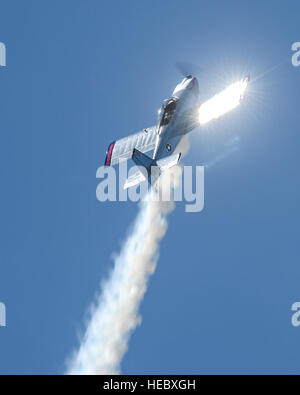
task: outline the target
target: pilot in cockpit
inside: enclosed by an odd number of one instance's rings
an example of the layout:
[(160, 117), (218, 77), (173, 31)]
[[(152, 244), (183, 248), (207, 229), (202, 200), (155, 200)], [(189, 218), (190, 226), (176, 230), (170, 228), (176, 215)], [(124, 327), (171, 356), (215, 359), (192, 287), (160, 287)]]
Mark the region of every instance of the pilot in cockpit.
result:
[(168, 125), (171, 120), (175, 112), (177, 104), (179, 99), (174, 97), (173, 98), (164, 100), (161, 108), (159, 111), (159, 118), (161, 115), (160, 126)]

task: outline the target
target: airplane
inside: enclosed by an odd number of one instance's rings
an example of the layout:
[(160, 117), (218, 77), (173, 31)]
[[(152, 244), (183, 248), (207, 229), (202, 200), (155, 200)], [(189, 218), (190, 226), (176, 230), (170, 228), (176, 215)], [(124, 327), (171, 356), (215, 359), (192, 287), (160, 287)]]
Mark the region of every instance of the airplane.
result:
[[(165, 170), (174, 166), (180, 162), (181, 153), (176, 151), (177, 146), (185, 135), (201, 125), (201, 119), (199, 119), (199, 86), (197, 78), (191, 75), (187, 75), (175, 88), (172, 94), (171, 98), (164, 100), (158, 112), (158, 120), (157, 125), (144, 129), (137, 133), (113, 142), (110, 144), (106, 153), (105, 166), (114, 165), (124, 160), (132, 159), (138, 167), (137, 171), (125, 181), (124, 189), (137, 185), (147, 179), (150, 184), (154, 185), (159, 177)], [(249, 80), (249, 75), (242, 80), (243, 88), (239, 97), (239, 101), (243, 99), (246, 87)], [(153, 150), (152, 158), (144, 153)]]

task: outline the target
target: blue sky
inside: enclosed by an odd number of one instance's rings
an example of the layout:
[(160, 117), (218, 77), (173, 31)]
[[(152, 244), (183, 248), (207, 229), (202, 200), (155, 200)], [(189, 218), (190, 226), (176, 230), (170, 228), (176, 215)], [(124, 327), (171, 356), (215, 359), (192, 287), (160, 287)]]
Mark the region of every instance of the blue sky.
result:
[(96, 200), (96, 169), (102, 165), (108, 143), (155, 123), (157, 109), (181, 78), (174, 64), (181, 60), (201, 66), (199, 77), (200, 93), (203, 100), (246, 73), (250, 73), (253, 81), (243, 105), (224, 119), (192, 134), (192, 148), (184, 160), (185, 164), (199, 165), (219, 156), (227, 139), (239, 138), (238, 150), (207, 170), (205, 176), (205, 208), (203, 212), (188, 214), (180, 202), (170, 217), (167, 235), (162, 242), (159, 263), (141, 307), (143, 322), (134, 334), (122, 365), (122, 373), (295, 373), (299, 371), (300, 329), (291, 325), (291, 305), (300, 300), (299, 233), (299, 178), (300, 136), (299, 93), (300, 69), (291, 65), (291, 44), (299, 40), (299, 2), (222, 1), (50, 1), (0, 1), (0, 40), (7, 46), (7, 68), (0, 68), (1, 155), (0, 300), (7, 306), (7, 328), (0, 328), (0, 373), (63, 373), (68, 356), (77, 345), (88, 307), (112, 265), (112, 254), (118, 251), (138, 210), (135, 203), (101, 203)]

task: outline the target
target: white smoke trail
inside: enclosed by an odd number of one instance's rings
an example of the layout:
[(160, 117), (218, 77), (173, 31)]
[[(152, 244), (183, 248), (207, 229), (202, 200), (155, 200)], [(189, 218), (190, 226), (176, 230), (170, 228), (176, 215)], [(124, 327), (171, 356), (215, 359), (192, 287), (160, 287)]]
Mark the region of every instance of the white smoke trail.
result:
[(170, 204), (163, 205), (159, 202), (143, 202), (131, 234), (126, 241), (119, 255), (115, 260), (113, 270), (108, 280), (103, 287), (102, 292), (95, 307), (93, 308), (87, 330), (78, 352), (73, 360), (69, 369), (70, 374), (116, 374), (120, 372), (120, 361), (127, 350), (129, 337), (132, 332), (140, 322), (140, 318), (138, 314), (139, 305), (145, 293), (149, 276), (155, 271), (158, 255), (159, 242), (165, 234), (167, 226), (166, 216), (174, 207)]
[[(158, 259), (159, 251), (159, 243), (166, 233), (167, 225), (167, 216), (175, 207), (173, 202), (154, 201), (149, 195), (147, 200), (141, 203), (141, 207), (132, 231), (125, 242), (120, 253), (114, 260), (114, 267), (108, 280), (104, 285), (96, 303), (91, 310), (91, 317), (79, 349), (75, 354), (69, 366), (68, 374), (119, 374), (121, 361), (128, 348), (128, 342), (131, 334), (141, 321), (138, 310), (147, 288), (148, 279), (154, 273)], [(172, 172), (175, 183), (180, 174), (174, 167)], [(181, 145), (181, 151), (187, 151), (187, 138)]]

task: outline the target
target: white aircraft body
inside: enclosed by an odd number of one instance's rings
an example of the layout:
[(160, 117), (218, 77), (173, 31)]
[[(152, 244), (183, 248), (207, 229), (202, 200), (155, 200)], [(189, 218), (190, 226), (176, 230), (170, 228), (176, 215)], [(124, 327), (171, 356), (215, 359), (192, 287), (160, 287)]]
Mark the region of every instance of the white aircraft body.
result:
[[(196, 77), (189, 75), (183, 79), (183, 81), (177, 85), (173, 92), (172, 97), (163, 101), (162, 105), (158, 112), (158, 121), (157, 125), (147, 128), (137, 133), (113, 142), (109, 146), (106, 154), (105, 165), (107, 166), (114, 165), (123, 160), (132, 159), (138, 167), (137, 172), (126, 181), (124, 188), (136, 185), (147, 179), (150, 183), (154, 183), (163, 171), (179, 163), (181, 152), (176, 153), (175, 150), (184, 135), (196, 128), (212, 119), (217, 119), (226, 112), (232, 109), (240, 102), (244, 95), (249, 79), (247, 76), (241, 81), (231, 86), (226, 90), (201, 106), (199, 102), (199, 85)], [(153, 151), (152, 157), (146, 156), (144, 152)]]

